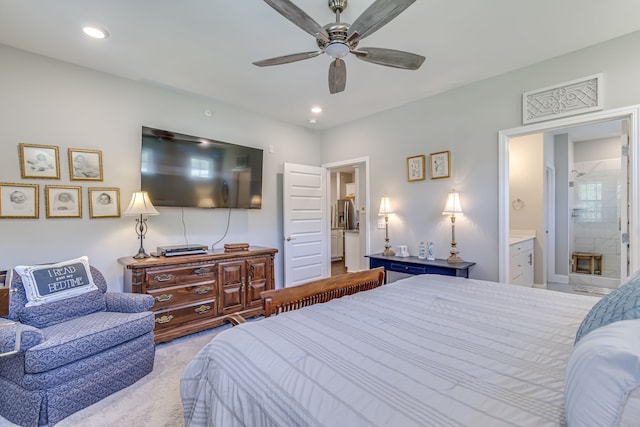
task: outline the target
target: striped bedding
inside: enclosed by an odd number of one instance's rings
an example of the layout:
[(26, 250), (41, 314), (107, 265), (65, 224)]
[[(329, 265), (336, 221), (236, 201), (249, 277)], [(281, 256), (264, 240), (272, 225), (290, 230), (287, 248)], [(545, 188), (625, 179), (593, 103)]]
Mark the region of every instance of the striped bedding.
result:
[(598, 298), (476, 280), (434, 275), (419, 275), (327, 303), (240, 325), (220, 333), (186, 367), (181, 380), (181, 392), (186, 426), (279, 426), (377, 426), (383, 427), (437, 426), (564, 426), (563, 397), (565, 368), (579, 324)]

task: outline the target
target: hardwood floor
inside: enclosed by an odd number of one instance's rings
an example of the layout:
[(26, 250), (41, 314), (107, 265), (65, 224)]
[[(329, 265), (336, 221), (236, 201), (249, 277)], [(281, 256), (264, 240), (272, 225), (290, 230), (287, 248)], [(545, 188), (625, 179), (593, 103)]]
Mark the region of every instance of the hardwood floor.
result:
[(344, 257), (342, 260), (332, 261), (331, 266), (331, 275), (334, 276), (347, 273), (347, 270), (344, 261)]

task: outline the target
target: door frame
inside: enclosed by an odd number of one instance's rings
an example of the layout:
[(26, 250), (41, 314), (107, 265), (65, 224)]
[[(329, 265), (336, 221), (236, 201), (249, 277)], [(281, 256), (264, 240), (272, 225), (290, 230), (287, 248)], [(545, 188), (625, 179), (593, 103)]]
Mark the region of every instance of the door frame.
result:
[[(545, 192), (544, 197), (545, 201), (544, 212), (544, 241), (542, 246), (544, 251), (543, 256), (546, 261), (543, 265), (543, 273), (544, 283), (552, 281), (556, 282), (555, 253), (555, 230), (556, 218), (555, 195), (555, 184), (556, 176), (555, 165), (545, 162), (544, 185)], [(554, 242), (550, 242), (553, 238)]]
[(630, 263), (629, 272), (635, 272), (640, 266), (640, 253), (638, 246), (640, 239), (638, 232), (640, 210), (639, 199), (640, 195), (638, 181), (640, 175), (638, 170), (639, 154), (639, 127), (640, 105), (625, 107), (597, 112), (503, 130), (498, 131), (499, 154), (498, 209), (499, 222), (498, 229), (498, 258), (499, 282), (509, 283), (509, 147), (509, 142), (511, 138), (540, 133), (544, 133), (566, 128), (615, 120), (629, 120), (629, 203), (630, 209), (629, 216), (630, 228), (629, 226), (630, 242), (629, 259)]
[[(365, 200), (364, 206), (365, 212), (360, 211), (360, 232), (365, 232), (365, 238), (364, 251), (361, 251), (362, 256), (370, 254), (370, 211), (371, 199), (370, 194), (371, 190), (370, 177), (369, 156), (322, 164), (326, 171), (326, 176), (327, 194), (329, 194), (329, 187), (331, 184), (330, 176), (331, 170), (349, 166), (361, 166), (364, 168), (365, 186), (364, 196)], [(331, 232), (330, 215), (327, 215), (327, 238), (330, 242)], [(331, 201), (327, 196), (327, 212), (331, 212), (330, 205)], [(331, 263), (331, 254), (329, 250), (329, 263)]]

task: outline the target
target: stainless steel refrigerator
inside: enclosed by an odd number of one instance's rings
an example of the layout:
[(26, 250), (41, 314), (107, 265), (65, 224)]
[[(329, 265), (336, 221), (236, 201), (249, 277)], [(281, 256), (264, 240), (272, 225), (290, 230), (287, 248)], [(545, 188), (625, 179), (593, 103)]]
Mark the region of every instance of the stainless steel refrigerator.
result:
[(339, 199), (337, 202), (337, 219), (338, 227), (344, 228), (346, 230), (353, 230), (358, 229), (358, 221), (357, 214), (354, 202), (352, 199)]

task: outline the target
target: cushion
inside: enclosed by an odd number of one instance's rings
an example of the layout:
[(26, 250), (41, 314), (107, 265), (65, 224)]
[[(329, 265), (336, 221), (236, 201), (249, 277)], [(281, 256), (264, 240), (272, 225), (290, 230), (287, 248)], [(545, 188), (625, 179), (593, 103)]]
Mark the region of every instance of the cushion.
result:
[(583, 320), (577, 332), (575, 342), (576, 343), (589, 332), (595, 329), (617, 321), (623, 320), (640, 319), (640, 270), (629, 277), (621, 284), (619, 288), (604, 297), (597, 303), (592, 308)]
[(640, 403), (638, 396), (640, 388), (640, 320), (623, 320), (598, 328), (582, 338), (573, 349), (567, 365), (565, 389), (565, 412), (568, 426), (608, 426), (637, 425)]
[(56, 263), (31, 266), (16, 266), (15, 270), (21, 277), (28, 301), (26, 307), (36, 306), (77, 296), (89, 292), (98, 290), (93, 281), (87, 256)]
[(29, 349), (25, 354), (24, 365), (25, 372), (33, 374), (44, 372), (93, 355), (153, 331), (155, 323), (153, 312), (130, 313), (108, 312), (96, 312), (91, 314), (48, 327), (42, 330), (47, 339), (42, 343)]

